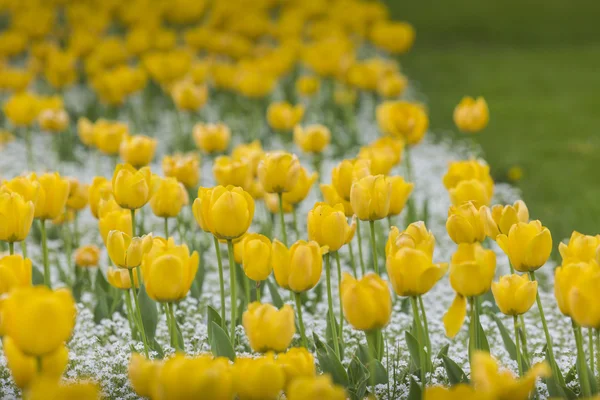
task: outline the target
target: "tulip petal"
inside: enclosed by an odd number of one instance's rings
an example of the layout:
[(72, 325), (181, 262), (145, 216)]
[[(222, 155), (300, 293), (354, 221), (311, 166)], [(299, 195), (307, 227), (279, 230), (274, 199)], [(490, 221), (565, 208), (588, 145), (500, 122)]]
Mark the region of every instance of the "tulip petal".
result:
[(454, 299), (450, 307), (447, 312), (443, 317), (443, 321), (447, 336), (451, 338), (455, 337), (460, 330), (464, 322), (466, 315), (466, 298), (462, 296), (457, 294)]

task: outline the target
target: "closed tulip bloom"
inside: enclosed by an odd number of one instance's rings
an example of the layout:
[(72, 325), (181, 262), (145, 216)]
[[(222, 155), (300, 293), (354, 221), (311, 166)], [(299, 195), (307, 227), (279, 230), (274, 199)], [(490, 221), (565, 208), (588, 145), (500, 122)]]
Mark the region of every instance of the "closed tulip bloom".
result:
[(140, 168), (146, 166), (152, 162), (155, 154), (157, 143), (156, 139), (143, 135), (135, 135), (131, 136), (128, 136), (124, 138), (120, 145), (119, 151), (120, 157), (124, 163), (130, 164), (136, 168)]
[(200, 169), (198, 155), (192, 153), (186, 154), (177, 154), (177, 153), (172, 156), (165, 156), (162, 161), (162, 166), (163, 172), (166, 177), (174, 177), (187, 188), (193, 188), (197, 186), (200, 176)]
[(491, 201), (491, 196), (482, 182), (477, 180), (472, 179), (468, 180), (460, 181), (455, 187), (448, 190), (451, 201), (453, 205), (461, 205), (466, 202), (472, 202), (478, 208), (489, 205)]
[(157, 217), (163, 218), (176, 217), (180, 212), (183, 206), (187, 203), (188, 195), (183, 185), (174, 178), (170, 177), (166, 178), (162, 178), (155, 176), (153, 178), (153, 185), (156, 189), (150, 200), (150, 205), (153, 212)]
[(529, 223), (529, 212), (527, 206), (522, 200), (518, 200), (512, 205), (508, 205), (504, 206), (500, 205), (495, 205), (490, 209), (485, 206), (484, 211), (486, 214), (486, 234), (494, 239), (500, 234), (508, 234), (512, 226), (519, 222)]
[(407, 52), (412, 46), (416, 35), (414, 27), (409, 23), (401, 21), (389, 21), (383, 20), (376, 23), (370, 30), (369, 38), (374, 45), (392, 54), (402, 54)]
[(294, 142), (304, 153), (320, 153), (329, 145), (331, 138), (330, 130), (325, 126), (318, 124), (304, 126), (296, 125), (293, 132), (294, 136)]
[(292, 105), (286, 101), (270, 104), (267, 110), (267, 120), (270, 127), (276, 131), (289, 132), (301, 121), (304, 114), (304, 107), (301, 105)]
[(55, 219), (64, 211), (69, 193), (69, 182), (67, 179), (61, 178), (59, 174), (55, 172), (56, 173), (47, 173), (39, 176), (38, 181), (40, 185), (40, 194), (35, 205), (35, 217), (42, 220), (49, 219)]
[(273, 400), (278, 399), (285, 385), (285, 374), (283, 370), (277, 363), (273, 356), (268, 355), (260, 358), (237, 358), (233, 366), (234, 390), (240, 400)]
[(173, 238), (166, 240), (159, 238), (155, 238), (150, 252), (146, 253), (142, 265), (143, 279), (149, 297), (158, 302), (173, 302), (183, 299), (189, 291), (199, 266), (199, 255), (195, 250), (191, 255), (186, 244), (176, 245)]
[(266, 193), (282, 193), (291, 191), (297, 183), (300, 172), (301, 166), (297, 157), (293, 154), (281, 151), (268, 152), (258, 165), (257, 172), (259, 180), (262, 185)]
[(320, 375), (322, 376), (310, 377), (302, 377), (297, 379), (292, 382), (286, 392), (286, 399), (291, 400), (309, 400), (313, 399), (328, 400), (345, 400), (347, 397), (344, 388), (333, 383), (329, 375)]
[[(129, 271), (125, 269), (109, 267), (107, 271), (107, 280), (111, 286), (121, 290), (127, 290), (131, 289), (131, 281)], [(137, 273), (137, 269), (133, 269), (134, 283), (136, 288), (140, 287), (139, 286), (139, 279)]]
[(119, 206), (131, 210), (143, 207), (149, 200), (152, 194), (152, 184), (151, 180), (152, 174), (149, 167), (144, 167), (138, 170), (129, 164), (118, 164), (114, 172), (112, 180), (112, 185), (114, 197)]
[[(276, 214), (280, 212), (280, 207), (278, 195), (268, 193), (264, 195), (264, 202), (268, 209), (272, 214)], [(286, 201), (283, 201), (282, 206), (284, 213), (288, 214), (294, 212), (294, 206)]]
[(69, 123), (69, 116), (64, 109), (53, 110), (55, 109), (44, 109), (39, 113), (38, 118), (38, 122), (42, 130), (53, 133), (57, 133), (65, 131), (68, 127)]
[(141, 265), (143, 256), (151, 250), (153, 243), (153, 239), (152, 234), (142, 236), (142, 237), (132, 237), (129, 235), (120, 231), (114, 230), (109, 232), (107, 239), (107, 249), (109, 256), (115, 265), (121, 268), (132, 269)]
[(174, 84), (173, 88), (171, 90), (172, 99), (179, 110), (192, 111), (197, 111), (205, 105), (208, 99), (208, 88), (204, 85), (195, 85), (192, 81), (184, 80)]
[(360, 220), (367, 221), (376, 220), (384, 218), (388, 215), (390, 204), (390, 199), (392, 184), (382, 175), (370, 175), (356, 181), (352, 185), (350, 201), (353, 209), (356, 215)]
[(88, 201), (90, 206), (90, 210), (95, 218), (99, 218), (98, 209), (101, 200), (107, 200), (113, 197), (112, 191), (111, 182), (104, 177), (96, 176), (93, 180), (91, 184), (88, 189)]
[(0, 240), (8, 242), (15, 242), (25, 240), (30, 231), (34, 215), (34, 203), (31, 201), (26, 201), (20, 194), (16, 193), (0, 192)]
[(326, 203), (318, 202), (308, 214), (308, 236), (310, 241), (315, 241), (321, 246), (327, 246), (330, 251), (337, 251), (353, 237), (356, 229), (356, 223), (354, 219), (349, 225), (342, 203), (332, 207)]
[(376, 113), (377, 122), (381, 131), (385, 134), (390, 136), (403, 138), (407, 144), (413, 145), (419, 143), (423, 138), (429, 125), (429, 118), (423, 106), (419, 104), (402, 101), (386, 101), (377, 106)]
[(74, 255), (75, 263), (78, 267), (87, 268), (92, 267), (96, 267), (98, 264), (100, 256), (100, 250), (97, 246), (93, 245), (86, 245), (80, 247), (75, 251)]
[(369, 147), (374, 148), (384, 148), (390, 151), (390, 154), (394, 155), (393, 162), (394, 165), (398, 164), (401, 160), (405, 145), (404, 139), (387, 136), (383, 136), (374, 141), (370, 143)]
[(70, 292), (65, 289), (52, 290), (44, 286), (37, 286), (14, 289), (3, 303), (2, 312), (2, 324), (5, 334), (13, 339), (17, 347), (25, 354), (32, 356), (43, 356), (54, 351), (64, 343), (70, 337), (75, 324), (76, 310), (75, 302)]
[(478, 210), (471, 201), (458, 206), (450, 206), (448, 213), (448, 218), (446, 222), (446, 228), (450, 237), (456, 244), (482, 242), (486, 238), (485, 225), (485, 210)]
[(62, 344), (50, 353), (41, 357), (41, 371), (39, 372), (36, 358), (25, 354), (20, 350), (12, 338), (5, 336), (3, 339), (3, 345), (4, 353), (8, 367), (15, 383), (20, 389), (24, 389), (41, 374), (44, 377), (51, 379), (59, 380), (63, 373), (68, 363), (68, 350), (66, 346)]
[(414, 184), (406, 182), (403, 177), (399, 176), (392, 177), (386, 177), (386, 181), (391, 182), (390, 208), (389, 206), (388, 216), (392, 216), (400, 214), (404, 208), (409, 197), (414, 187)]
[(380, 96), (388, 98), (392, 98), (400, 96), (404, 91), (408, 84), (408, 79), (403, 75), (399, 73), (395, 73), (390, 75), (382, 77), (377, 84), (377, 92)]
[(538, 220), (527, 223), (520, 222), (512, 226), (508, 235), (501, 234), (495, 239), (498, 244), (507, 255), (513, 267), (520, 272), (529, 272), (537, 270), (545, 264), (551, 254), (552, 248), (552, 239), (550, 231)]
[(284, 204), (288, 204), (292, 206), (295, 206), (304, 200), (309, 194), (313, 184), (315, 183), (318, 178), (318, 174), (315, 172), (309, 175), (306, 169), (301, 166), (298, 173), (298, 178), (295, 184), (290, 191), (284, 192), (282, 196)]
[(93, 131), (94, 142), (97, 148), (103, 153), (109, 155), (115, 155), (119, 153), (121, 143), (128, 135), (128, 126), (124, 123), (100, 119), (94, 124)]
[(571, 236), (568, 243), (560, 243), (558, 248), (563, 260), (563, 264), (566, 264), (580, 262), (588, 262), (594, 259), (600, 246), (600, 235), (593, 236), (589, 235), (584, 235), (576, 231), (574, 231)]
[(295, 87), (297, 92), (302, 96), (306, 96), (307, 97), (311, 96), (315, 94), (319, 91), (320, 87), (320, 81), (318, 77), (314, 76), (306, 75), (307, 76), (302, 76), (297, 79), (295, 83)]
[(316, 286), (320, 279), (322, 272), (322, 255), (327, 253), (327, 249), (320, 248), (318, 243), (314, 241), (307, 242), (302, 240), (297, 241), (288, 249), (284, 244), (275, 239), (272, 244), (272, 260), (275, 277), (278, 285), (285, 289), (288, 289), (298, 293), (309, 290)]
[(20, 255), (9, 255), (1, 258), (0, 261), (0, 294), (9, 293), (13, 288), (31, 286), (32, 270), (32, 264), (30, 259), (24, 258)]
[(227, 156), (221, 156), (216, 158), (213, 164), (213, 174), (217, 183), (220, 185), (225, 186), (229, 185), (242, 187), (242, 188), (247, 189), (250, 185), (252, 181), (252, 175), (251, 166), (247, 159), (235, 160)]
[(289, 305), (285, 305), (279, 310), (271, 304), (262, 304), (259, 302), (254, 302), (248, 305), (248, 309), (243, 313), (242, 322), (251, 347), (254, 351), (263, 353), (269, 351), (282, 352), (288, 348), (295, 333), (294, 316), (294, 309)]
[(592, 328), (596, 329), (600, 327), (600, 307), (597, 300), (600, 287), (600, 268), (592, 268), (588, 267), (581, 270), (572, 287), (568, 294), (568, 298), (572, 318), (579, 326), (587, 328)]
[(267, 279), (272, 270), (271, 256), (272, 248), (271, 241), (266, 236), (256, 233), (249, 233), (241, 240), (242, 254), (242, 267), (247, 277), (255, 281), (262, 281)]
[(325, 202), (331, 206), (334, 206), (338, 204), (342, 204), (346, 216), (351, 218), (354, 214), (352, 207), (349, 201), (343, 199), (338, 193), (334, 186), (329, 184), (321, 184), (319, 186)]
[(84, 117), (80, 117), (77, 122), (77, 133), (80, 140), (84, 145), (90, 147), (94, 147), (95, 145), (94, 129), (94, 125), (88, 118)]
[[(490, 170), (488, 165), (478, 160), (472, 159), (470, 160), (451, 162), (446, 173), (443, 178), (443, 183), (449, 193), (453, 188), (457, 202), (460, 195), (469, 191), (476, 193), (480, 197), (484, 199), (491, 199), (493, 194), (494, 184), (493, 180), (490, 174)], [(465, 188), (456, 188), (462, 181), (474, 181), (481, 182), (481, 186), (478, 186), (473, 183), (468, 184)]]
[(239, 144), (233, 148), (231, 155), (232, 159), (240, 161), (244, 160), (248, 162), (250, 166), (252, 176), (255, 177), (257, 172), (258, 165), (260, 161), (264, 156), (264, 152), (261, 145), (260, 141), (256, 140), (254, 142), (248, 143)]
[(386, 255), (393, 255), (401, 248), (409, 248), (418, 250), (424, 252), (432, 259), (435, 245), (435, 239), (432, 233), (428, 230), (423, 221), (418, 221), (413, 223), (412, 223), (401, 233), (397, 227), (391, 227), (388, 237), (388, 240), (386, 244)]
[(391, 315), (391, 310), (392, 304), (389, 289), (386, 282), (377, 275), (373, 273), (369, 273), (359, 280), (356, 279), (347, 273), (344, 273), (341, 284), (341, 299), (345, 318), (355, 329), (365, 331), (384, 328), (389, 322)]
[(356, 159), (352, 160), (344, 160), (332, 169), (332, 183), (341, 198), (347, 201), (350, 201), (350, 195), (353, 182), (367, 176), (371, 175), (370, 166), (370, 161), (365, 159)]
[(385, 175), (389, 174), (389, 173), (395, 164), (397, 157), (391, 148), (384, 147), (363, 146), (360, 150), (357, 157), (360, 159), (370, 160), (370, 168), (371, 174), (376, 175), (380, 174)]
[(520, 315), (526, 313), (532, 306), (536, 299), (538, 285), (537, 281), (530, 281), (528, 275), (523, 275), (514, 274), (500, 277), (499, 281), (492, 283), (491, 289), (495, 300), (501, 312), (506, 315)]
[(497, 399), (528, 399), (534, 391), (537, 379), (551, 376), (551, 369), (547, 362), (538, 363), (532, 366), (522, 378), (517, 378), (508, 369), (501, 369), (496, 360), (487, 352), (481, 351), (477, 351), (472, 356), (472, 367), (471, 380), (482, 398)]
[(54, 379), (44, 378), (34, 380), (28, 388), (27, 393), (28, 400), (69, 400), (73, 399), (82, 400), (97, 400), (102, 393), (98, 384), (90, 381), (83, 380), (72, 382), (61, 381)]
[(286, 353), (279, 353), (276, 360), (286, 374), (286, 387), (295, 380), (302, 377), (312, 377), (316, 376), (316, 369), (314, 357), (310, 351), (303, 347), (290, 348)]
[(132, 235), (132, 222), (130, 210), (116, 210), (114, 211), (110, 211), (103, 215), (99, 220), (99, 230), (102, 238), (105, 245), (107, 245), (109, 232), (114, 230), (119, 231), (131, 237)]
[(228, 147), (230, 142), (231, 134), (229, 127), (223, 123), (209, 124), (199, 123), (194, 126), (193, 131), (193, 137), (196, 144), (197, 148), (205, 153), (220, 153), (225, 151)]
[(142, 397), (151, 398), (154, 394), (154, 387), (157, 383), (156, 378), (164, 362), (163, 360), (148, 360), (141, 354), (133, 352), (129, 361), (128, 368), (128, 378), (136, 394)]
[(460, 131), (467, 133), (476, 133), (482, 130), (487, 126), (489, 119), (489, 111), (487, 103), (483, 97), (478, 97), (475, 99), (469, 96), (465, 96), (455, 108), (453, 115), (454, 122)]
[(30, 93), (25, 92), (21, 93), (17, 93), (13, 95), (4, 103), (3, 108), (4, 113), (9, 121), (16, 126), (31, 126), (34, 122), (39, 112), (39, 106), (38, 97)]
[(26, 176), (18, 176), (8, 181), (4, 181), (0, 188), (0, 192), (5, 193), (16, 193), (22, 196), (25, 202), (31, 201), (35, 207), (38, 203), (42, 204), (44, 202), (45, 194), (42, 189), (37, 177), (36, 173), (32, 173)]
[(409, 246), (402, 247), (393, 254), (388, 254), (386, 260), (387, 272), (391, 283), (396, 293), (400, 296), (419, 296), (429, 292), (434, 285), (443, 277), (449, 267), (446, 263), (434, 264), (431, 255), (425, 252)]
[(218, 238), (227, 240), (241, 237), (249, 228), (254, 215), (254, 201), (248, 192), (239, 187), (227, 186), (228, 187), (218, 186), (211, 189), (205, 189), (201, 188), (198, 193), (199, 197), (194, 201), (193, 208), (193, 212), (197, 222), (202, 229), (210, 232)]
[(89, 189), (87, 184), (83, 184), (76, 179), (77, 178), (66, 178), (69, 182), (69, 192), (66, 205), (69, 210), (79, 211), (83, 209), (87, 206), (88, 202)]

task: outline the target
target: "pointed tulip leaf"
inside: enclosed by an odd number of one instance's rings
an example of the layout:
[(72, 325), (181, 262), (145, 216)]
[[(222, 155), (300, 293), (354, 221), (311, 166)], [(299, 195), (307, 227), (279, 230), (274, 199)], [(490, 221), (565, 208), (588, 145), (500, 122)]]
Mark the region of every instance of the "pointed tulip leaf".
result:
[(34, 267), (32, 267), (32, 285), (37, 286), (35, 285), (40, 285), (44, 284), (44, 278), (43, 274), (38, 268)]
[(151, 342), (155, 337), (156, 329), (158, 322), (158, 313), (156, 304), (148, 295), (145, 289), (145, 285), (140, 285), (138, 293), (138, 302), (139, 304), (142, 322), (145, 332), (147, 338)]
[(269, 279), (268, 278), (267, 283), (272, 300), (274, 305), (278, 308), (279, 308), (283, 307), (284, 303), (279, 293), (277, 288), (273, 282)]
[(438, 353), (437, 358), (442, 358), (442, 356), (446, 355), (446, 356), (448, 355), (449, 345), (450, 344), (447, 344), (443, 346)]
[(219, 314), (212, 306), (208, 305), (207, 308), (207, 327), (209, 327), (208, 332), (208, 339), (209, 343), (211, 342), (212, 338), (212, 329), (210, 329), (211, 325), (212, 321), (213, 322), (217, 323), (217, 325), (221, 326), (221, 321), (222, 323), (221, 317)]
[(469, 383), (469, 380), (463, 370), (451, 359), (446, 355), (442, 355), (442, 359), (444, 367), (446, 370), (449, 382), (453, 385), (460, 383)]
[(229, 338), (223, 329), (213, 321), (210, 326), (212, 339), (210, 342), (211, 350), (215, 357), (224, 357), (228, 358), (232, 361), (236, 360), (235, 359), (235, 352), (232, 346)]
[(405, 338), (409, 352), (411, 356), (412, 361), (416, 368), (419, 368), (421, 364), (420, 357), (420, 346), (417, 340), (409, 331), (405, 331)]
[(409, 394), (408, 395), (407, 400), (420, 400), (423, 398), (421, 388), (419, 384), (411, 377), (410, 380)]

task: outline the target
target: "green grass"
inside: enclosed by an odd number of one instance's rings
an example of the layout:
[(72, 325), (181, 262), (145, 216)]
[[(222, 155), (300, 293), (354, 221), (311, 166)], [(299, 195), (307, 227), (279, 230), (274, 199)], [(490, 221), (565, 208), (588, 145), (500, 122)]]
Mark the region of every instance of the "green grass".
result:
[(503, 180), (510, 166), (519, 165), (524, 169), (524, 178), (516, 184), (521, 188), (533, 218), (539, 219), (551, 229), (556, 243), (569, 236), (573, 229), (590, 234), (600, 233), (600, 102), (597, 67), (600, 63), (600, 32), (592, 27), (591, 18), (600, 11), (600, 4), (584, 1), (571, 4), (557, 0), (523, 2), (510, 0), (500, 3), (489, 1), (458, 0), (451, 8), (446, 1), (403, 2), (393, 5), (394, 17), (412, 22), (417, 30), (417, 41), (411, 53), (401, 58), (404, 71), (416, 84), (430, 110), (431, 128), (438, 136), (447, 135), (459, 136), (452, 122), (452, 110), (463, 95), (483, 95), (488, 101), (491, 116), (488, 128), (476, 138), (482, 147), (496, 179)]

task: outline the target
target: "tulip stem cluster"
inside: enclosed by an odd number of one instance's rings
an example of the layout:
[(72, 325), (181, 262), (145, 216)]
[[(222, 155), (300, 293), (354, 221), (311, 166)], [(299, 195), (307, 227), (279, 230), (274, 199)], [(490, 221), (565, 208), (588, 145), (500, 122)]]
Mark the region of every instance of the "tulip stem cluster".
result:
[(130, 328), (132, 339), (136, 340), (135, 339), (137, 331), (137, 324), (138, 323), (134, 322), (137, 317), (133, 310), (133, 306), (131, 301), (131, 297), (129, 291), (124, 291), (125, 297), (125, 303), (127, 311), (128, 321)]
[(577, 362), (579, 365), (579, 377), (582, 395), (587, 398), (591, 395), (590, 385), (588, 373), (588, 368), (586, 363), (585, 354), (583, 346), (583, 338), (581, 330), (581, 327), (577, 325), (575, 321), (572, 321), (577, 350)]
[(372, 250), (373, 256), (374, 270), (377, 275), (379, 275), (378, 255), (377, 254), (376, 236), (375, 231), (375, 223), (374, 219), (369, 221), (370, 227), (370, 234)]
[(49, 265), (48, 255), (47, 238), (47, 232), (44, 218), (40, 222), (40, 226), (42, 245), (43, 264), (44, 270), (44, 283), (47, 287), (51, 288), (50, 272)]
[[(547, 344), (547, 348), (548, 354), (553, 372), (553, 376), (558, 376), (558, 372), (553, 350), (553, 347), (549, 331), (547, 325), (543, 308), (539, 294), (539, 288), (536, 294), (536, 301), (540, 316)], [(531, 281), (535, 281), (536, 280), (534, 271), (530, 271), (529, 274)]]
[(348, 244), (348, 249), (350, 261), (350, 265), (354, 276), (355, 277), (359, 276), (357, 274), (356, 264), (354, 256), (353, 249), (352, 241), (349, 241)]
[(287, 235), (285, 223), (283, 204), (283, 193), (278, 193), (279, 206), (280, 226), (281, 224), (282, 236), (284, 245), (287, 247), (288, 243), (287, 239)]
[(171, 347), (177, 350), (179, 349), (183, 349), (183, 344), (179, 342), (177, 322), (174, 315), (173, 306), (173, 302), (167, 302), (167, 320), (168, 322), (171, 341)]
[[(141, 335), (144, 347), (144, 351), (147, 358), (148, 356), (148, 346), (144, 326), (138, 299), (137, 292), (135, 288), (135, 283), (133, 269), (128, 269), (131, 286), (131, 292), (134, 298), (135, 307), (136, 311), (137, 319), (137, 323), (138, 329)], [(140, 276), (138, 273), (138, 279)]]
[(219, 274), (220, 293), (221, 309), (221, 326), (225, 332), (226, 330), (226, 319), (225, 300), (224, 277), (223, 269), (222, 260), (219, 242), (216, 236), (213, 236), (214, 245), (217, 257), (218, 270)]
[(301, 297), (300, 293), (296, 292), (294, 292), (295, 301), (298, 314), (298, 321), (303, 347), (307, 348), (308, 350), (308, 344), (305, 332), (305, 328), (303, 320), (302, 307)]
[(328, 312), (330, 320), (331, 333), (332, 335), (335, 353), (338, 358), (340, 357), (340, 352), (337, 334), (334, 311), (333, 310), (332, 294), (331, 285), (331, 268), (330, 253), (325, 254), (326, 266), (326, 280), (327, 288), (328, 308)]
[(410, 299), (417, 332), (417, 341), (419, 342), (420, 374), (422, 389), (425, 390), (426, 380), (425, 376), (426, 374), (426, 363), (425, 359), (426, 355), (424, 350), (422, 340), (424, 336), (422, 331), (423, 327), (420, 317), (417, 302), (416, 296), (411, 296)]
[(231, 304), (231, 326), (230, 328), (231, 334), (230, 338), (232, 346), (236, 347), (235, 346), (235, 335), (236, 321), (237, 295), (236, 291), (237, 287), (234, 254), (233, 243), (231, 239), (227, 239), (228, 248), (228, 252), (230, 272), (230, 282)]
[(9, 254), (12, 255), (14, 254), (14, 242), (9, 242)]

